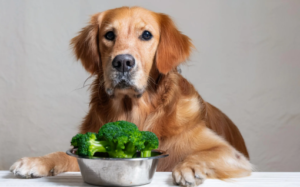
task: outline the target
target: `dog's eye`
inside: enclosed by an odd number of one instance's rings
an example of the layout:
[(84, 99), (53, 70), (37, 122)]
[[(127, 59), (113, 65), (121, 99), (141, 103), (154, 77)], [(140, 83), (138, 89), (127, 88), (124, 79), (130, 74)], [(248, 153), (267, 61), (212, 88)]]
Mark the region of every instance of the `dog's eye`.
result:
[(105, 34), (105, 38), (108, 40), (114, 40), (115, 39), (115, 35), (114, 32), (110, 31)]
[(152, 34), (148, 31), (147, 30), (143, 32), (141, 36), (141, 39), (144, 40), (148, 41), (149, 40), (152, 38)]

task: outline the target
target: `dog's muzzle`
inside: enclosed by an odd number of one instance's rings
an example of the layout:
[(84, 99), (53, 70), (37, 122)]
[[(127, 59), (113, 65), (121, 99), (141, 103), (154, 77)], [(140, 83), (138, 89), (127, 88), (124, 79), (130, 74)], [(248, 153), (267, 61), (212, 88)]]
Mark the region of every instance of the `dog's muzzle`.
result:
[(115, 89), (129, 89), (133, 90), (136, 94), (135, 97), (140, 97), (144, 91), (146, 87), (138, 88), (135, 84), (135, 74), (137, 70), (135, 59), (132, 55), (128, 54), (122, 54), (115, 56), (115, 57), (112, 62), (113, 71), (111, 72), (110, 77), (112, 81), (111, 87), (106, 89), (106, 91), (109, 95), (113, 96), (115, 91)]
[(129, 54), (120, 54), (122, 55), (118, 55), (113, 59), (112, 63), (112, 66), (115, 70), (115, 75), (113, 79), (115, 89), (116, 88), (123, 89), (127, 88), (134, 87), (132, 80), (133, 69), (135, 66), (135, 60), (133, 56)]

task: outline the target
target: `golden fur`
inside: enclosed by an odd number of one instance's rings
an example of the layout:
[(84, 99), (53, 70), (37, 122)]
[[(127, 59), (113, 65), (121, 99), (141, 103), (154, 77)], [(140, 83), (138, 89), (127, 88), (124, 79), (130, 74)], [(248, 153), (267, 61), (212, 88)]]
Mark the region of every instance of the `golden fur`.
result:
[[(175, 70), (179, 64), (187, 60), (193, 47), (189, 38), (178, 31), (171, 19), (166, 15), (152, 12), (138, 7), (123, 7), (95, 14), (91, 18), (89, 25), (82, 29), (78, 36), (72, 39), (71, 43), (77, 58), (81, 60), (83, 67), (95, 77), (92, 87), (90, 110), (84, 119), (80, 128), (80, 133), (91, 132), (97, 132), (102, 125), (110, 121), (125, 120), (135, 123), (140, 130), (153, 131), (160, 139), (159, 149), (166, 150), (171, 155), (158, 163), (157, 171), (173, 171), (174, 182), (187, 186), (199, 185), (206, 178), (226, 178), (246, 176), (251, 173), (252, 167), (248, 159), (249, 157), (244, 141), (238, 129), (228, 117), (212, 105), (204, 101), (192, 85)], [(21, 176), (45, 176), (62, 172), (79, 170), (76, 160), (63, 153), (59, 152), (36, 158), (24, 158), (15, 163), (10, 169)], [(113, 87), (113, 83), (111, 63), (115, 56), (120, 54), (130, 54), (135, 58), (137, 66), (132, 79), (135, 87), (131, 89), (117, 89)], [(154, 37), (148, 41), (142, 41), (138, 38), (144, 30), (150, 31)], [(108, 41), (103, 37), (107, 31), (114, 31), (118, 37), (113, 41)], [(29, 172), (25, 168), (33, 168), (34, 173)], [(39, 167), (33, 165), (32, 163), (40, 163)]]

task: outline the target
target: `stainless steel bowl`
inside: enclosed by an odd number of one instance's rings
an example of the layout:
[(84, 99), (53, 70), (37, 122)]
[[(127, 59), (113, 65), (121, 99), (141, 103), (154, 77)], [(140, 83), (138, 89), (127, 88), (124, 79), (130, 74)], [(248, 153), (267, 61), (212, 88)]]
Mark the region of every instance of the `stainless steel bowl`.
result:
[(142, 185), (147, 184), (151, 182), (156, 169), (158, 163), (158, 159), (163, 158), (169, 156), (165, 151), (157, 150), (153, 150), (152, 153), (155, 156), (144, 158), (117, 158), (95, 157), (85, 157), (79, 156), (75, 154), (76, 149), (69, 149), (66, 153), (71, 156), (76, 157), (78, 162), (83, 179), (86, 183), (103, 186), (131, 186)]

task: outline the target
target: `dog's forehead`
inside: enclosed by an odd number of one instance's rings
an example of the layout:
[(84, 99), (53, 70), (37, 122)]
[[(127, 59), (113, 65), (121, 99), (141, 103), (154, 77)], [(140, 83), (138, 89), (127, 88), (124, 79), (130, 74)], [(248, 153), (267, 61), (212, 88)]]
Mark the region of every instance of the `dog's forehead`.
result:
[(131, 27), (132, 28), (144, 30), (158, 30), (159, 27), (157, 19), (157, 14), (148, 10), (137, 7), (133, 7), (135, 8), (124, 8), (109, 10), (102, 21), (103, 28), (104, 30), (115, 29), (127, 29)]

